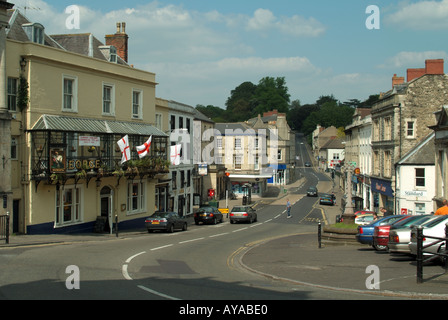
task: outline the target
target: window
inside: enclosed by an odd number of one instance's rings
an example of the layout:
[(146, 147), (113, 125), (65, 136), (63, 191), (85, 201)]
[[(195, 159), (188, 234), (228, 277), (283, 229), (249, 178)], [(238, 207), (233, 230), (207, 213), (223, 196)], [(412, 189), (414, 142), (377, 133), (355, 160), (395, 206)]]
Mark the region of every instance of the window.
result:
[(277, 151), (277, 160), (282, 160), (282, 151), (283, 150), (279, 149)]
[(23, 27), (23, 28), (28, 37), (29, 40), (35, 43), (42, 44), (44, 44), (44, 26), (38, 23), (28, 23), (21, 26)]
[(14, 138), (11, 138), (11, 160), (16, 160), (18, 159), (17, 150), (17, 142), (16, 138), (12, 137)]
[(110, 46), (110, 54), (109, 61), (113, 63), (117, 63), (117, 50), (115, 46)]
[(114, 86), (109, 84), (103, 84), (103, 114), (106, 115), (114, 115)]
[(216, 145), (218, 149), (222, 149), (222, 138), (220, 137), (221, 138), (217, 138), (216, 141)]
[(133, 90), (132, 96), (133, 94), (132, 103), (132, 117), (138, 119), (142, 118), (142, 94), (141, 90)]
[(143, 182), (129, 182), (128, 187), (127, 203), (128, 213), (139, 213), (144, 211), (145, 209), (145, 183)]
[(423, 168), (416, 168), (415, 171), (415, 186), (418, 187), (425, 187), (425, 169)]
[(18, 83), (18, 79), (14, 78), (8, 78), (7, 85), (7, 106), (9, 111), (13, 111), (13, 112), (17, 111), (17, 101)]
[(242, 157), (239, 155), (234, 155), (234, 166), (235, 170), (241, 170), (242, 168), (241, 163), (242, 165)]
[(172, 184), (172, 190), (176, 190), (177, 188), (177, 173), (178, 172), (174, 171), (172, 173), (171, 186)]
[(422, 215), (426, 214), (426, 212), (425, 203), (415, 203), (415, 214), (418, 215)]
[(175, 116), (171, 116), (170, 124), (171, 130), (172, 131), (174, 131), (176, 128), (176, 120)]
[(415, 122), (413, 121), (407, 121), (406, 124), (406, 138), (415, 138)]
[(76, 77), (68, 76), (63, 76), (63, 104), (62, 111), (73, 112), (77, 112), (77, 79)]
[(81, 192), (82, 194), (80, 187), (70, 186), (66, 186), (56, 191), (56, 226), (61, 226), (76, 223), (82, 221), (81, 197), (82, 199)]
[(391, 152), (389, 151), (385, 151), (384, 154), (384, 169), (383, 174), (384, 172), (384, 177), (391, 177), (392, 172), (391, 171), (392, 162), (391, 157)]
[(254, 163), (254, 170), (259, 170), (259, 157), (256, 155), (254, 159), (255, 160)]
[(379, 122), (378, 120), (374, 120), (373, 125), (373, 141), (379, 141)]
[(162, 114), (156, 114), (155, 119), (155, 124), (158, 129), (162, 130)]
[(379, 175), (379, 153), (378, 151), (374, 151), (373, 158), (374, 171), (374, 175)]
[(241, 138), (235, 138), (234, 143), (235, 150), (240, 150), (241, 148)]
[(391, 140), (392, 138), (392, 134), (391, 119), (390, 117), (386, 117), (384, 120), (384, 140)]

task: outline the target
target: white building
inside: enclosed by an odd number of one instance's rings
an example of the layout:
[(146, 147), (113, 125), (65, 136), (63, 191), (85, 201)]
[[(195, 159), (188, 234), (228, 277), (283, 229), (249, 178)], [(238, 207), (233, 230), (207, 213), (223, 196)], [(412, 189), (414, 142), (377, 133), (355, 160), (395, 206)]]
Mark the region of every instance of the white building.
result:
[(434, 132), (429, 135), (419, 144), (405, 155), (396, 165), (396, 181), (395, 200), (395, 212), (398, 214), (410, 214), (414, 215), (425, 214), (430, 214), (433, 210), (433, 199), (435, 192), (435, 148), (434, 139), (435, 135)]

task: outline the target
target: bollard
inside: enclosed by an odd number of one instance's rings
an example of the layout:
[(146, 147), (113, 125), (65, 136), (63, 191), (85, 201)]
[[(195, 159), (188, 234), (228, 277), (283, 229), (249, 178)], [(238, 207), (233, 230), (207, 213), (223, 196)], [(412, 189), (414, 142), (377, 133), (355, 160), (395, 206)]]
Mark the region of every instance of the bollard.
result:
[(7, 212), (6, 221), (6, 244), (9, 244), (10, 230), (10, 217), (9, 212)]
[(118, 236), (118, 215), (116, 215), (115, 218), (115, 226), (116, 236), (118, 239), (119, 234)]
[(318, 246), (320, 250), (321, 248), (321, 240), (322, 236), (321, 232), (322, 226), (320, 221), (319, 220), (318, 227)]
[(423, 284), (423, 227), (418, 225), (417, 230), (417, 255), (416, 259), (417, 263), (417, 283), (421, 284), (422, 282)]
[(444, 265), (445, 271), (448, 271), (448, 222), (445, 227), (445, 250), (444, 254), (445, 254), (443, 261), (444, 261)]

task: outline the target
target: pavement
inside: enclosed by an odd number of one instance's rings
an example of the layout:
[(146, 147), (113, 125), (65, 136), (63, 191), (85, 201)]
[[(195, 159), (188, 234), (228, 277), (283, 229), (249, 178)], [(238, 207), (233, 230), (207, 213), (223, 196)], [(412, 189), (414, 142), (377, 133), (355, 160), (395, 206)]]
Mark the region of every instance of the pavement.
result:
[[(237, 258), (240, 266), (269, 279), (299, 286), (312, 287), (344, 293), (357, 293), (381, 299), (425, 299), (448, 300), (448, 274), (439, 264), (426, 265), (423, 270), (423, 283), (417, 283), (415, 260), (405, 256), (395, 256), (385, 252), (377, 252), (371, 247), (357, 243), (324, 244), (319, 248), (317, 238), (317, 224), (316, 231), (283, 236), (278, 238), (259, 241), (250, 245), (246, 245)], [(85, 242), (124, 239), (148, 233), (145, 229), (140, 230), (122, 231), (117, 234), (100, 234), (44, 235), (12, 235), (8, 244), (0, 240), (0, 250)], [(278, 204), (285, 205), (285, 196), (294, 203), (306, 195), (293, 192), (304, 183), (304, 179), (300, 179), (285, 187), (286, 192), (275, 192), (259, 199), (253, 199), (256, 207), (268, 204)], [(338, 201), (337, 206), (322, 206), (324, 217), (323, 224), (333, 224), (341, 211), (340, 200), (343, 194), (340, 190), (334, 189), (331, 181), (325, 182), (321, 181), (318, 185), (319, 192), (334, 192)], [(241, 199), (228, 201), (230, 210), (234, 205), (241, 205)]]

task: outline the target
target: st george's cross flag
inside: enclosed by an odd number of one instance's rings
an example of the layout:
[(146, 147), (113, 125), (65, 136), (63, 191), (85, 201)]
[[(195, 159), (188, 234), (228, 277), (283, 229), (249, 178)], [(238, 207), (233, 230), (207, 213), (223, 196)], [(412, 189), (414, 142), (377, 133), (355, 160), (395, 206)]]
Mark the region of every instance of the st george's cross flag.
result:
[(179, 165), (180, 163), (180, 159), (181, 149), (182, 145), (180, 144), (176, 145), (174, 145), (170, 147), (170, 153), (171, 157), (170, 157), (172, 166), (173, 165)]
[(138, 151), (139, 158), (143, 158), (148, 155), (149, 155), (149, 149), (151, 145), (152, 139), (152, 135), (145, 144), (144, 142), (144, 145), (138, 146), (136, 147), (137, 153)]
[(125, 163), (125, 162), (130, 160), (130, 151), (128, 135), (125, 136), (117, 142), (117, 143), (121, 150), (122, 155), (122, 159), (121, 164)]

